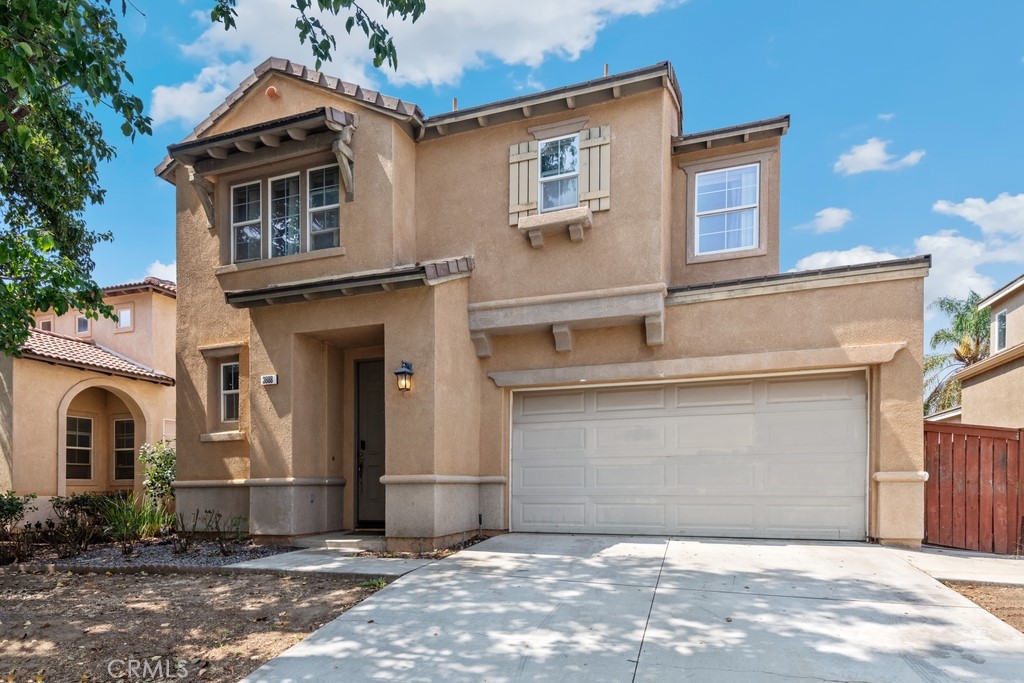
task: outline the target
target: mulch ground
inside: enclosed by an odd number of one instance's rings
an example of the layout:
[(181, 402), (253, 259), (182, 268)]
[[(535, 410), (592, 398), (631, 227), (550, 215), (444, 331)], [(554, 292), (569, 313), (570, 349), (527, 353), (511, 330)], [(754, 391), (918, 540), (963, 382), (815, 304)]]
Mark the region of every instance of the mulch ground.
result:
[(989, 585), (966, 583), (945, 583), (948, 587), (958, 592), (1018, 630), (1024, 633), (1024, 587), (1003, 585)]

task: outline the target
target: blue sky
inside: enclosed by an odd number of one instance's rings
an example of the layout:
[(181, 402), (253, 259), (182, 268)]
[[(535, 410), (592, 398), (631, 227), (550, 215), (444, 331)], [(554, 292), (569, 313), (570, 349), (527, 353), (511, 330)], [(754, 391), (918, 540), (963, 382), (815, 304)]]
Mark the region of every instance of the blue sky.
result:
[[(415, 25), (394, 26), (401, 64), (397, 73), (373, 70), (362, 38), (339, 36), (339, 55), (321, 70), (419, 104), (427, 115), (449, 111), (453, 96), (464, 107), (599, 77), (606, 62), (613, 74), (665, 60), (673, 62), (684, 97), (684, 130), (689, 133), (790, 113), (793, 124), (782, 145), (781, 269), (802, 269), (932, 253), (934, 269), (926, 282), (926, 301), (946, 294), (962, 296), (971, 288), (985, 295), (1024, 271), (1024, 32), (1024, 2), (764, 2), (757, 0), (517, 0), (427, 0), (427, 14)], [(86, 211), (90, 228), (113, 231), (115, 242), (96, 249), (96, 280), (103, 285), (174, 272), (174, 188), (152, 175), (168, 144), (181, 140), (261, 61), (272, 54), (312, 65), (313, 59), (291, 29), (292, 11), (285, 0), (239, 0), (239, 30), (227, 33), (207, 20), (211, 0), (169, 0), (137, 3), (146, 16), (130, 10), (122, 26), (129, 44), (128, 65), (155, 124), (154, 135), (123, 143), (114, 125), (108, 126), (120, 156), (101, 172), (107, 203)], [(941, 322), (929, 315), (928, 328)]]

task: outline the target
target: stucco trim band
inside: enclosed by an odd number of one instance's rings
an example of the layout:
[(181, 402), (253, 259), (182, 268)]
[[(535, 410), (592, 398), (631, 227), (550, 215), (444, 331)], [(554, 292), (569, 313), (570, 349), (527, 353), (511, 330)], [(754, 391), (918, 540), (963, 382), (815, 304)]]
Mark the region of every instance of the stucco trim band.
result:
[(235, 479), (231, 480), (175, 480), (172, 484), (174, 488), (202, 488), (235, 487), (245, 486), (253, 487), (292, 486), (346, 486), (346, 480), (340, 477), (334, 478), (295, 478), (288, 477), (282, 478)]
[(492, 372), (487, 375), (500, 387), (516, 387), (571, 384), (586, 382), (653, 380), (692, 377), (703, 377), (856, 367), (883, 364), (892, 361), (896, 354), (907, 346), (905, 342), (819, 349), (795, 350), (629, 363)]
[(246, 437), (245, 433), (241, 431), (235, 430), (230, 431), (207, 433), (200, 434), (200, 442), (205, 443), (231, 442), (238, 441), (244, 441)]
[(922, 483), (927, 481), (930, 474), (926, 471), (888, 471), (886, 472), (877, 472), (872, 475), (874, 481), (882, 483)]
[(386, 486), (393, 485), (451, 484), (507, 484), (507, 477), (501, 476), (446, 475), (442, 474), (413, 474), (407, 475), (391, 474), (380, 477), (380, 483)]

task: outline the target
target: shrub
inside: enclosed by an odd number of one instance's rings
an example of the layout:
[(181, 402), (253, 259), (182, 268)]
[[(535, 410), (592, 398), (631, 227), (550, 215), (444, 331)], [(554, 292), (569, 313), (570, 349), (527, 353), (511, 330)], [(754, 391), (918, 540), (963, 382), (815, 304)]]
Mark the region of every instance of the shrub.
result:
[(26, 524), (22, 529), (20, 524), (26, 513), (37, 508), (30, 502), (36, 498), (35, 494), (29, 494), (20, 496), (11, 491), (0, 494), (0, 565), (12, 561), (23, 561), (30, 558), (32, 552), (35, 534), (30, 524)]
[(57, 522), (48, 521), (49, 531), (45, 536), (60, 558), (70, 558), (87, 550), (91, 541), (102, 533), (103, 529), (102, 511), (106, 501), (109, 497), (94, 493), (77, 493), (67, 497), (56, 496), (50, 500)]
[(35, 506), (30, 504), (32, 500), (36, 498), (36, 494), (30, 494), (19, 496), (12, 491), (0, 494), (0, 533), (10, 534), (16, 529), (27, 512), (35, 510)]
[(124, 555), (130, 555), (136, 542), (143, 538), (155, 536), (163, 528), (173, 525), (174, 521), (172, 516), (163, 506), (149, 498), (140, 499), (135, 495), (128, 497), (113, 497), (105, 499), (102, 512), (106, 533), (116, 542), (120, 544)]
[(139, 453), (139, 460), (144, 466), (144, 474), (143, 487), (147, 496), (165, 508), (169, 508), (174, 499), (173, 483), (176, 473), (176, 450), (170, 441), (162, 440), (154, 444), (143, 444)]

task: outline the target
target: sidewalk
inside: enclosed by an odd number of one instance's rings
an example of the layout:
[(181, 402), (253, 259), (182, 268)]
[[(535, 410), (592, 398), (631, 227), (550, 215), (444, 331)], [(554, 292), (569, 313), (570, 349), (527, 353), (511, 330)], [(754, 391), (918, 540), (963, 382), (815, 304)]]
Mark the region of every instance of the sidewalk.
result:
[(1001, 584), (1024, 586), (1024, 556), (1006, 556), (930, 546), (923, 546), (917, 550), (891, 548), (887, 549), (914, 567), (941, 581)]

